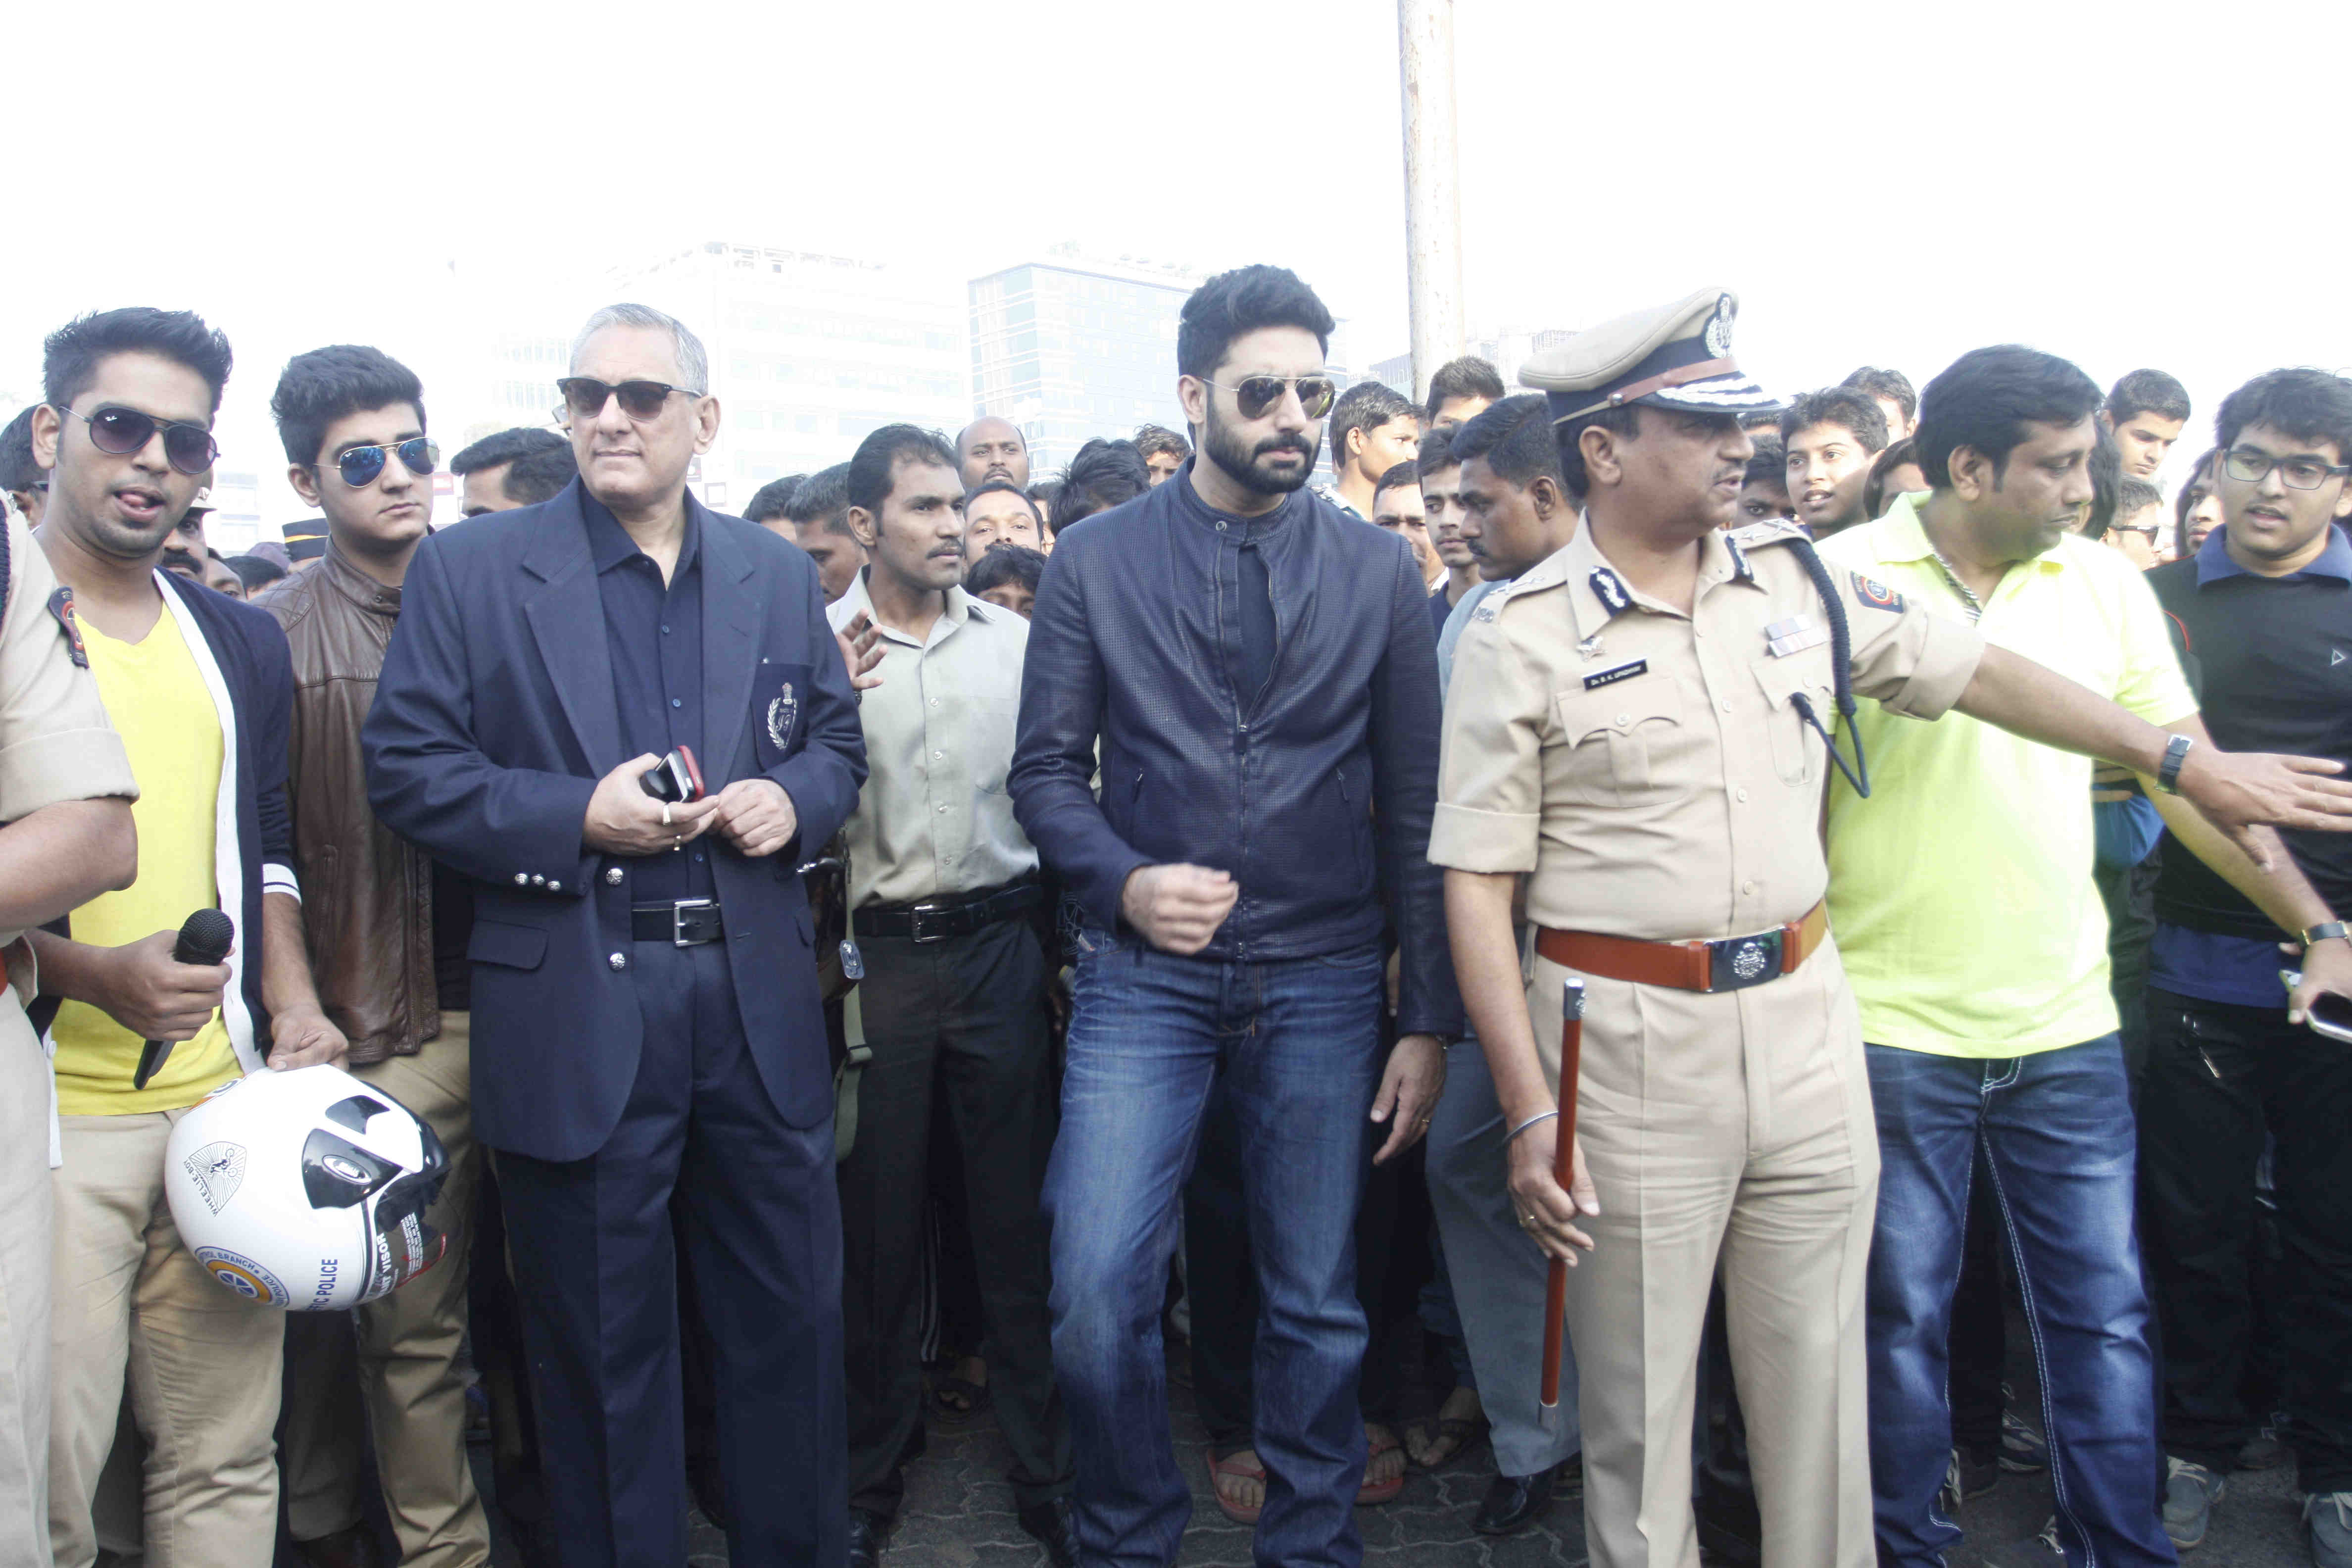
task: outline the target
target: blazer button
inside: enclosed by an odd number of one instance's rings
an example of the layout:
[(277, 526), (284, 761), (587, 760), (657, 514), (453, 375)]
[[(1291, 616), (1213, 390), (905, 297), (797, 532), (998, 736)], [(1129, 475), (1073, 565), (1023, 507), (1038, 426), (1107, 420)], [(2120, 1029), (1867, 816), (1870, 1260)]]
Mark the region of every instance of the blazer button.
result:
[(513, 879), (517, 885), (528, 885), (529, 879), (526, 873), (517, 872)]
[(623, 869), (617, 866), (608, 868), (604, 875), (604, 879), (607, 885), (617, 886), (621, 884), (624, 879)]
[(551, 892), (560, 891), (562, 885), (560, 881), (551, 879), (547, 884), (548, 890)]
[(542, 875), (533, 874), (530, 878), (530, 883), (535, 886), (545, 886), (545, 879)]
[(608, 964), (614, 971), (623, 971), (627, 967), (628, 960), (625, 954), (619, 952), (614, 952), (608, 956)]

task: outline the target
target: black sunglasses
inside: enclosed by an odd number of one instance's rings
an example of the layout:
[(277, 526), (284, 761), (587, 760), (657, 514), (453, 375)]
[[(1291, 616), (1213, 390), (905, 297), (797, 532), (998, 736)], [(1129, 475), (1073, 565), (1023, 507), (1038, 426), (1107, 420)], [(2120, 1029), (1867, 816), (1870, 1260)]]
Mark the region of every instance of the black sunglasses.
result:
[(351, 489), (363, 489), (373, 483), (384, 470), (388, 453), (396, 451), (404, 467), (414, 477), (425, 477), (436, 471), (438, 461), (438, 446), (428, 437), (417, 437), (400, 442), (354, 447), (340, 452), (335, 459), (342, 482)]
[(89, 416), (60, 405), (59, 412), (85, 420), (93, 445), (110, 455), (127, 456), (141, 452), (161, 429), (168, 465), (182, 474), (192, 477), (202, 475), (215, 464), (219, 449), (210, 431), (200, 426), (163, 420), (134, 409), (115, 405), (102, 405)]
[(1320, 375), (1289, 378), (1254, 374), (1230, 385), (1210, 382), (1204, 384), (1235, 391), (1239, 414), (1244, 418), (1256, 419), (1278, 405), (1289, 387), (1296, 387), (1304, 416), (1314, 420), (1328, 413), (1337, 397), (1336, 384), (1328, 377)]
[(615, 385), (590, 377), (565, 377), (555, 383), (565, 402), (554, 414), (558, 421), (592, 419), (600, 416), (609, 399), (618, 396), (624, 414), (636, 422), (649, 421), (658, 416), (671, 394), (682, 394), (690, 397), (704, 395), (693, 390), (649, 380), (633, 379)]

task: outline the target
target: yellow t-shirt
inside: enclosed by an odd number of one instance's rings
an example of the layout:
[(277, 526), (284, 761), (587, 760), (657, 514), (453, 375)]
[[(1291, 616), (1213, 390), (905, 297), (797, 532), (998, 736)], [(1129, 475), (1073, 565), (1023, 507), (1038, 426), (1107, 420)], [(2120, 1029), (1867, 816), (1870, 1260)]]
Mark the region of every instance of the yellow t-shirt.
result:
[[(1841, 776), (1832, 779), (1828, 808), (1829, 903), (1832, 929), (1858, 1004), (1865, 1041), (1933, 1054), (1978, 1059), (2015, 1058), (2097, 1039), (2118, 1027), (2109, 985), (2106, 915), (2094, 879), (2093, 760), (2026, 741), (1956, 711), (1927, 724), (1894, 715), (1865, 697), (1857, 717), (1874, 794), (1864, 801)], [(2172, 650), (2157, 601), (2137, 570), (2106, 546), (2069, 534), (2047, 555), (2011, 567), (1987, 602), (1978, 629), (1988, 641), (2038, 662), (2159, 727), (2197, 711)], [(1968, 608), (1937, 565), (1917, 516), (1918, 495), (1904, 495), (1885, 518), (1833, 536), (1819, 548), (1833, 572), (1858, 572), (1936, 611), (1964, 620)]]
[[(215, 703), (175, 617), (167, 605), (152, 631), (138, 644), (118, 641), (81, 621), (92, 671), (110, 718), (123, 742), (142, 795), (132, 806), (138, 838), (138, 874), (130, 889), (100, 895), (71, 914), (72, 939), (93, 946), (119, 946), (179, 927), (192, 911), (216, 904), (215, 812), (225, 745)], [(194, 1038), (177, 1043), (166, 1063), (142, 1091), (131, 1088), (142, 1042), (110, 1016), (88, 1004), (68, 1001), (60, 1006), (53, 1026), (59, 1113), (66, 1115), (102, 1115), (167, 1110), (189, 1106), (242, 1071), (218, 1011)]]

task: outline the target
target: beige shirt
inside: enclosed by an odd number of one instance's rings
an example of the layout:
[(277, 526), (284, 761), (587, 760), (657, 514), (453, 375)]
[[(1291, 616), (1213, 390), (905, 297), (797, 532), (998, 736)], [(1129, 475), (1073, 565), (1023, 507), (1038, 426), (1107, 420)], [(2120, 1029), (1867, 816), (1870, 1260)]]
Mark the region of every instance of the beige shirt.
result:
[[(1016, 823), (1005, 782), (1013, 748), (1028, 626), (1022, 616), (950, 587), (947, 607), (922, 643), (880, 621), (882, 685), (861, 693), (860, 713), (869, 768), (857, 809), (845, 827), (851, 859), (853, 909), (974, 892), (1009, 882), (1036, 869), (1039, 857)], [(872, 605), (864, 568), (843, 596), (828, 608), (828, 621), (837, 631)]]
[[(1539, 925), (1667, 942), (1757, 933), (1803, 916), (1823, 897), (1827, 877), (1820, 830), (1826, 750), (1790, 700), (1801, 692), (1824, 724), (1834, 722), (1829, 623), (1818, 593), (1781, 524), (1706, 538), (1690, 616), (1632, 590), (1581, 527), (1569, 545), (1480, 604), (1457, 648), (1448, 700), (1430, 858), (1438, 865), (1481, 873), (1528, 873), (1528, 914)], [(1973, 629), (1840, 567), (1831, 573), (1852, 632), (1853, 689), (1901, 714), (1933, 719), (1960, 698), (1985, 647)]]

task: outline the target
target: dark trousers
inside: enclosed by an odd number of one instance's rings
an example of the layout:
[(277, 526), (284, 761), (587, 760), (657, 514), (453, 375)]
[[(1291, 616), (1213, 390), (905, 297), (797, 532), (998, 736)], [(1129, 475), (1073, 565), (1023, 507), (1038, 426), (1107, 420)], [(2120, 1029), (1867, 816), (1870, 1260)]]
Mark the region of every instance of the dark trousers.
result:
[(504, 1205), (496, 1161), (485, 1161), (479, 1187), (469, 1276), (469, 1340), (473, 1360), (489, 1406), (494, 1501), (509, 1523), (537, 1549), (549, 1512), (536, 1421), (530, 1396), (521, 1308), (509, 1268)]
[(867, 973), (861, 988), (866, 1042), (874, 1053), (860, 1079), (856, 1146), (838, 1169), (843, 1224), (849, 1404), (850, 1502), (880, 1514), (896, 1514), (903, 1491), (902, 1465), (921, 1442), (920, 1268), (934, 1100), (943, 1099), (953, 1126), (988, 1343), (992, 1403), (1013, 1458), (1009, 1479), (1023, 1507), (1067, 1494), (1072, 1482), (1068, 1430), (1052, 1374), (1047, 1237), (1039, 1198), (1055, 1129), (1043, 959), (1032, 925), (1011, 919), (939, 942), (860, 937)]
[(2142, 1176), (2150, 1272), (2160, 1316), (2164, 1353), (2164, 1446), (2169, 1454), (2227, 1471), (2263, 1414), (2242, 1397), (2259, 1323), (2253, 1288), (2257, 1226), (2255, 1173), (2266, 1133), (2275, 1141), (2274, 1181), (2283, 1259), (2269, 1317), (2284, 1351), (2284, 1405), (2304, 1492), (2352, 1489), (2352, 1048), (2285, 1023), (2284, 1009), (2235, 1006), (2150, 991), (2151, 1058), (2141, 1102)]
[(743, 1037), (724, 942), (688, 948), (639, 942), (629, 950), (645, 1029), (638, 1076), (617, 1126), (601, 1151), (583, 1160), (553, 1163), (502, 1152), (499, 1163), (554, 1532), (564, 1568), (674, 1568), (686, 1558), (686, 1510), (673, 1191), (679, 1194), (700, 1308), (718, 1357), (718, 1420), (731, 1563), (836, 1568), (846, 1557), (839, 1218), (832, 1176), (832, 1126), (793, 1129), (775, 1110)]

